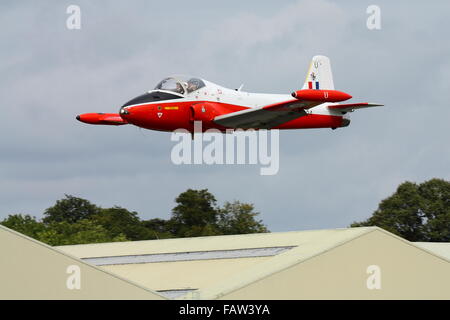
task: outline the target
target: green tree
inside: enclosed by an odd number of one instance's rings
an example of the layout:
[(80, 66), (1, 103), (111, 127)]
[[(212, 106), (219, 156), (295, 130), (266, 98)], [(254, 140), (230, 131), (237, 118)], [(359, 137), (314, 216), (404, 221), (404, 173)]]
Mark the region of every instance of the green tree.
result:
[(45, 210), (43, 222), (45, 223), (62, 222), (74, 223), (80, 220), (89, 218), (96, 214), (99, 214), (100, 208), (95, 205), (91, 203), (87, 200), (69, 195), (66, 194), (64, 199), (58, 200), (55, 205)]
[(153, 219), (152, 219), (141, 221), (142, 226), (146, 228), (148, 231), (150, 235), (150, 239), (159, 239), (172, 238), (175, 236), (170, 232), (173, 228), (171, 225), (170, 220), (168, 221), (163, 219), (155, 218)]
[(204, 236), (217, 234), (216, 225), (219, 213), (216, 204), (216, 199), (207, 189), (199, 190), (188, 189), (188, 190), (180, 194), (176, 199), (177, 206), (172, 211), (172, 217), (168, 224), (172, 227), (171, 232), (176, 236), (180, 237), (193, 236)]
[(377, 226), (396, 234), (410, 241), (427, 241), (446, 242), (450, 241), (450, 182), (440, 179), (431, 179), (431, 180), (418, 184), (410, 182), (405, 182), (401, 184), (393, 195), (381, 201), (378, 208), (368, 220), (361, 222), (356, 222), (351, 225), (352, 227), (365, 226)]
[(221, 234), (242, 234), (257, 233), (268, 232), (268, 230), (261, 220), (254, 219), (260, 214), (258, 212), (254, 212), (254, 206), (251, 204), (242, 203), (238, 201), (234, 201), (233, 203), (227, 202), (225, 203), (223, 208), (220, 209), (218, 225), (218, 230), (219, 228)]
[(177, 204), (173, 209), (171, 219), (167, 220), (157, 219), (141, 220), (136, 212), (119, 207), (107, 208), (98, 207), (87, 200), (69, 195), (62, 199), (57, 201), (55, 205), (45, 210), (43, 220), (39, 221), (28, 215), (11, 215), (1, 222), (5, 226), (51, 245), (63, 245), (135, 240), (160, 239), (178, 237), (185, 237), (206, 236), (224, 234), (236, 234), (260, 232), (268, 232), (262, 221), (254, 219), (260, 213), (254, 212), (254, 205), (237, 202), (225, 203), (223, 208), (218, 207), (216, 199), (207, 189), (199, 190), (188, 189), (180, 194), (175, 200)]
[(154, 238), (149, 229), (142, 225), (137, 212), (132, 212), (124, 208), (116, 206), (112, 208), (102, 209), (97, 214), (93, 215), (90, 219), (103, 227), (113, 237), (121, 235), (125, 235), (128, 240), (145, 240)]
[(0, 223), (6, 227), (33, 238), (36, 238), (38, 233), (42, 232), (47, 228), (43, 223), (36, 220), (36, 218), (29, 215), (16, 214), (14, 215), (10, 215)]
[(64, 222), (54, 222), (49, 225), (47, 229), (41, 232), (37, 233), (36, 239), (53, 246), (62, 245), (67, 245), (91, 243), (113, 242), (120, 241), (127, 241), (126, 235), (120, 234), (113, 236), (102, 226), (90, 220), (86, 219), (74, 223)]

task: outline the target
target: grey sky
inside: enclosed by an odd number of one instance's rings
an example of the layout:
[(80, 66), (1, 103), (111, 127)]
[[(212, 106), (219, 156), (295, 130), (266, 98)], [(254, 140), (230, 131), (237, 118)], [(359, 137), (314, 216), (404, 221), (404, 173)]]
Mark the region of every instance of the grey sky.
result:
[[(0, 219), (12, 213), (26, 213), (40, 217), (43, 211), (66, 193), (85, 198), (104, 207), (118, 205), (139, 212), (142, 218), (168, 218), (176, 196), (188, 188), (208, 188), (220, 201), (235, 200), (254, 203), (262, 218), (272, 231), (346, 227), (353, 221), (367, 218), (376, 208), (379, 201), (393, 193), (397, 185), (406, 180), (420, 182), (435, 177), (449, 179), (450, 45), (448, 41), (450, 2), (436, 1), (431, 4), (403, 1), (349, 1), (343, 2), (320, 1), (222, 1), (173, 1), (169, 2), (135, 1), (3, 1), (0, 5), (0, 89), (2, 122), (0, 128)], [(120, 105), (154, 86), (162, 78), (173, 73), (192, 74), (231, 88), (245, 84), (245, 90), (256, 92), (288, 93), (301, 87), (310, 59), (314, 54), (325, 54), (331, 59), (336, 89), (351, 93), (354, 101), (380, 102), (387, 106), (353, 113), (351, 126), (333, 131), (325, 129), (280, 132), (280, 172), (274, 176), (259, 176), (259, 166), (175, 166), (170, 162), (171, 134), (143, 130), (133, 127), (88, 126), (76, 121), (75, 115), (87, 112), (117, 112)], [(80, 5), (82, 13), (82, 29), (77, 31), (66, 30), (66, 7), (71, 4)], [(381, 7), (382, 30), (371, 31), (366, 28), (366, 9), (371, 3)]]

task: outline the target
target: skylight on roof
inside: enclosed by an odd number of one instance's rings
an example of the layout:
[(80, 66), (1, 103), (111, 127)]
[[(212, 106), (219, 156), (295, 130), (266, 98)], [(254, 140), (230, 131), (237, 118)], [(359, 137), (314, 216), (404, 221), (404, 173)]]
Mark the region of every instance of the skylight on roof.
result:
[(263, 257), (274, 256), (284, 252), (293, 248), (295, 246), (280, 246), (278, 247), (253, 248), (226, 250), (203, 251), (183, 252), (173, 253), (151, 254), (138, 255), (116, 256), (99, 257), (89, 258), (83, 258), (82, 260), (88, 263), (98, 266), (112, 265), (131, 264), (167, 262), (204, 260), (219, 259), (247, 258), (254, 257)]
[(194, 292), (198, 290), (199, 289), (174, 289), (172, 290), (157, 290), (158, 293), (166, 297), (166, 298), (173, 299), (180, 297), (190, 292)]

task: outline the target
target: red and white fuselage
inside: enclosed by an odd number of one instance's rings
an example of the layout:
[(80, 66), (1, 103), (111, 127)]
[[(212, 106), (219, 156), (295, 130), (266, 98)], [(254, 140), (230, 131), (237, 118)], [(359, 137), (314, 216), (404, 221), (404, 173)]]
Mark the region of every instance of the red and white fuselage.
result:
[(180, 76), (169, 77), (163, 80), (152, 90), (125, 103), (120, 109), (118, 114), (91, 113), (77, 116), (77, 120), (91, 124), (98, 124), (115, 125), (132, 124), (146, 129), (170, 132), (179, 129), (185, 129), (193, 133), (195, 121), (201, 121), (203, 130), (214, 128), (223, 131), (230, 129), (285, 129), (334, 128), (348, 126), (350, 122), (346, 113), (355, 109), (379, 105), (366, 103), (348, 104), (337, 104), (352, 97), (348, 94), (334, 90), (329, 59), (323, 56), (315, 56), (311, 63), (303, 88), (290, 94), (273, 94), (244, 92), (239, 89), (229, 89), (200, 78)]

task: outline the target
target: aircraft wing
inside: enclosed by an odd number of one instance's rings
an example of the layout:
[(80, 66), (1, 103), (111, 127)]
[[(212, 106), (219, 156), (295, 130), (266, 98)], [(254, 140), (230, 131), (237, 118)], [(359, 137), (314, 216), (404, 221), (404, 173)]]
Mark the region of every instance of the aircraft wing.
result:
[(353, 112), (353, 111), (358, 109), (372, 107), (383, 106), (382, 104), (368, 103), (355, 103), (351, 104), (343, 104), (329, 105), (328, 107), (329, 109), (338, 111), (343, 112)]
[(235, 128), (248, 129), (252, 128), (269, 129), (277, 126), (289, 121), (306, 115), (307, 114), (305, 110), (323, 103), (323, 101), (311, 101), (294, 99), (296, 100), (290, 100), (257, 108), (251, 108), (219, 116), (214, 119), (214, 122), (228, 128)]

